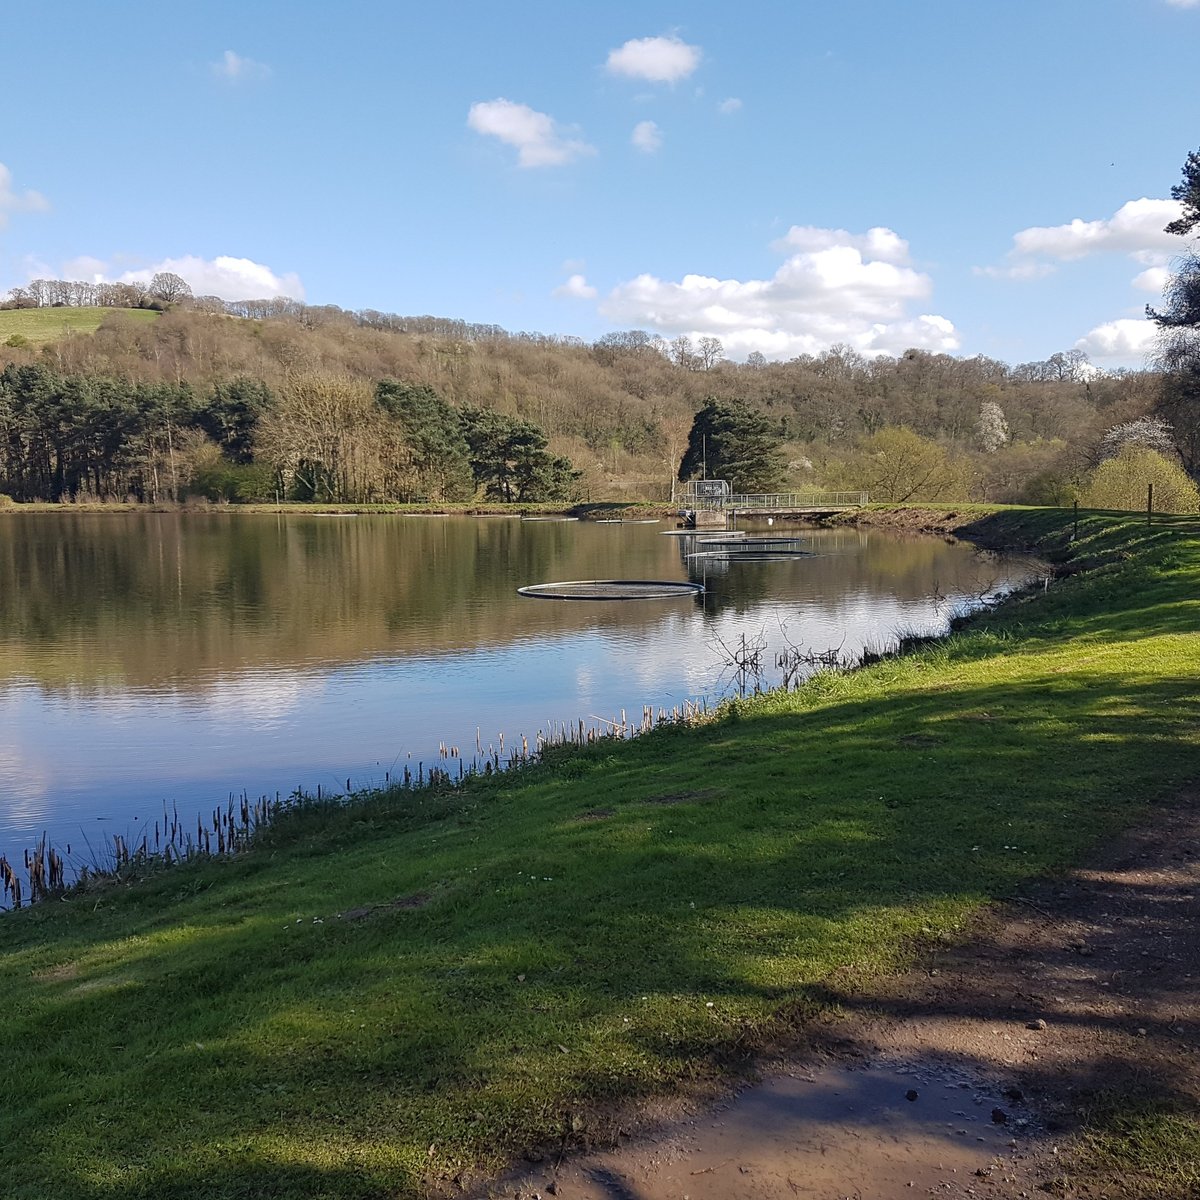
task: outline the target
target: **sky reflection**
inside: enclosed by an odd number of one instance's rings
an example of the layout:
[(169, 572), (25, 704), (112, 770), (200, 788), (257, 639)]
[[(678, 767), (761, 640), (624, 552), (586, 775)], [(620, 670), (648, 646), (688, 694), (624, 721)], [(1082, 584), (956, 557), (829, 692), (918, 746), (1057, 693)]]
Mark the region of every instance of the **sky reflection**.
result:
[[(378, 519), (316, 523), (310, 518), (194, 522), (159, 513), (157, 520), (105, 518), (102, 526), (23, 517), (0, 525), (0, 553), (21, 570), (21, 587), (0, 595), (0, 853), (16, 856), (45, 832), (58, 845), (138, 834), (168, 805), (192, 815), (238, 795), (368, 786), (438, 760), (439, 743), (457, 746), (469, 761), (478, 746), (514, 746), (562, 723), (640, 717), (643, 705), (669, 709), (689, 698), (716, 698), (733, 681), (726, 651), (742, 636), (766, 639), (765, 663), (788, 643), (817, 652), (886, 644), (900, 631), (935, 632), (972, 593), (1022, 578), (1028, 565), (987, 558), (935, 539), (899, 541), (852, 531), (806, 533), (819, 557), (771, 562), (695, 562), (686, 540), (658, 536), (661, 527), (472, 521), (468, 518)], [(703, 600), (575, 603), (518, 598), (515, 587), (558, 578), (704, 578), (710, 590)], [(171, 545), (171, 571), (158, 580), (154, 543)], [(71, 567), (74, 554), (94, 568), (86, 577)], [(227, 537), (236, 531), (239, 553), (231, 555)]]

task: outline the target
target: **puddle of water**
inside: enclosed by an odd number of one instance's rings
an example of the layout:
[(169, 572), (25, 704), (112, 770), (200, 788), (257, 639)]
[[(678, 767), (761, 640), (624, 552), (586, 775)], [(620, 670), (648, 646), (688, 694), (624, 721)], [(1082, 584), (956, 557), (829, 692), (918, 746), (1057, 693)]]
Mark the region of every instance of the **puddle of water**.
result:
[[(775, 1077), (746, 1090), (724, 1108), (708, 1116), (673, 1126), (647, 1141), (563, 1163), (556, 1174), (543, 1168), (509, 1184), (499, 1195), (556, 1195), (571, 1200), (766, 1200), (802, 1198), (809, 1200), (888, 1200), (906, 1196), (987, 1194), (989, 1183), (1001, 1187), (1020, 1147), (1012, 1144), (1022, 1112), (999, 1093), (951, 1070), (890, 1064), (855, 1068), (839, 1066)], [(553, 1178), (556, 1192), (545, 1189)]]

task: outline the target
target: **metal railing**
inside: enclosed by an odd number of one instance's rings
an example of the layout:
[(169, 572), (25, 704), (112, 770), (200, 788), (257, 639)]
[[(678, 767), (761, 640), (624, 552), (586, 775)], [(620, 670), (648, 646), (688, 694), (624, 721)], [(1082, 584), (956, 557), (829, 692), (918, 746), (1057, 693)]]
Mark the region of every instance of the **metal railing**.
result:
[(856, 507), (865, 506), (868, 502), (868, 493), (860, 491), (847, 492), (804, 492), (761, 494), (732, 494), (724, 500), (723, 507), (742, 510), (755, 508), (787, 510)]
[(679, 498), (685, 508), (693, 510), (722, 510), (728, 501), (731, 489), (725, 480), (690, 480), (682, 486)]

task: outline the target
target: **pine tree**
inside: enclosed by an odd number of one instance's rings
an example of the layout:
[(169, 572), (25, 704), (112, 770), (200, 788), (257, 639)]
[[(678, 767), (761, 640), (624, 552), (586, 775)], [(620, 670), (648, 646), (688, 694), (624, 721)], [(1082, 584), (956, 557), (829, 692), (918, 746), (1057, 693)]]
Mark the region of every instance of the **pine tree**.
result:
[(734, 493), (768, 492), (780, 486), (784, 471), (784, 460), (778, 437), (766, 416), (741, 400), (709, 398), (694, 419), (678, 474), (681, 481), (704, 477), (726, 480)]
[[(1164, 372), (1157, 413), (1174, 426), (1176, 444), (1186, 469), (1195, 477), (1200, 473), (1200, 256), (1194, 245), (1179, 261), (1165, 291), (1165, 303), (1160, 311), (1147, 305), (1147, 316), (1159, 326), (1159, 365)], [(1200, 150), (1188, 154), (1181, 183), (1172, 188), (1172, 197), (1183, 202), (1183, 214), (1164, 228), (1166, 232), (1184, 235), (1200, 232)]]
[(1183, 202), (1184, 210), (1180, 218), (1165, 227), (1166, 232), (1184, 235), (1188, 234), (1200, 224), (1200, 150), (1189, 153), (1183, 168), (1181, 183), (1172, 187), (1171, 194), (1173, 198)]
[(425, 497), (438, 500), (463, 500), (471, 495), (473, 484), (467, 440), (464, 433), (460, 414), (431, 388), (385, 378), (376, 386), (376, 403), (401, 425), (407, 447), (408, 465), (415, 476), (416, 487)]

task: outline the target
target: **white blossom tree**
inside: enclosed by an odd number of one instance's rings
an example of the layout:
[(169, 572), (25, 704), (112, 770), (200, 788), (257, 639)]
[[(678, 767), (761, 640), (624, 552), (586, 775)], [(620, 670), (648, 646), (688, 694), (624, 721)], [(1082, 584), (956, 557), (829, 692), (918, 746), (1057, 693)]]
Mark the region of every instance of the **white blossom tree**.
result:
[(976, 432), (980, 446), (987, 453), (994, 453), (1010, 441), (1010, 429), (1003, 410), (999, 404), (994, 401), (985, 401), (981, 406), (979, 417), (976, 424)]
[(1161, 418), (1154, 416), (1146, 416), (1112, 427), (1103, 435), (1096, 456), (1098, 462), (1103, 463), (1118, 456), (1127, 447), (1140, 447), (1151, 450), (1169, 459), (1177, 457), (1171, 425)]

